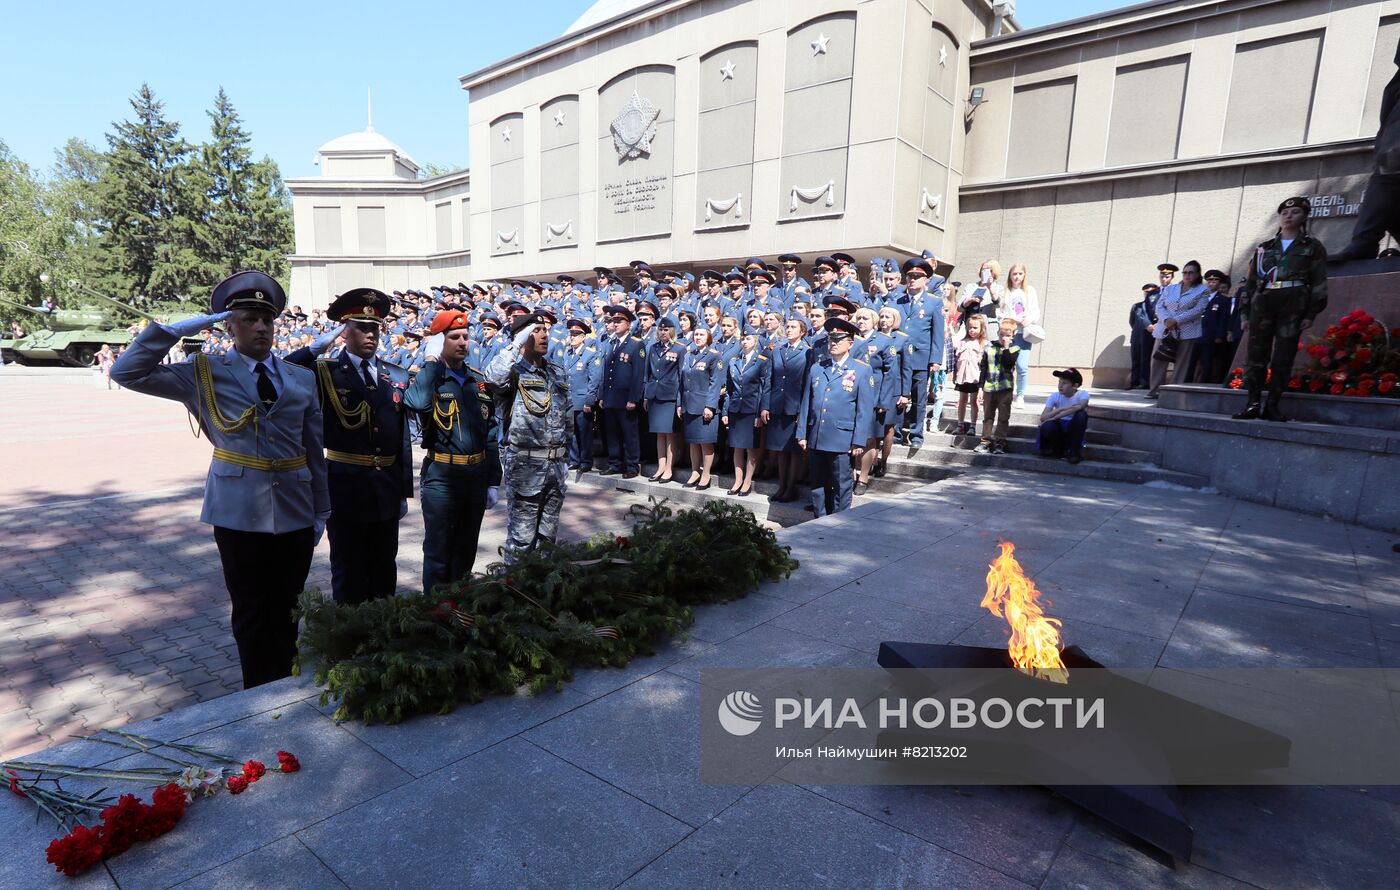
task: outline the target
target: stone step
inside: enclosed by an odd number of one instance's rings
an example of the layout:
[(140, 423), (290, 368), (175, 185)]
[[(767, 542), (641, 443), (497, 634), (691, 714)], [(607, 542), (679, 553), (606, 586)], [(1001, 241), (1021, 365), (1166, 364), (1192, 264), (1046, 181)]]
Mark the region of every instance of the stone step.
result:
[[(1151, 452), (1119, 446), (1086, 442), (1084, 453), (1085, 459), (1117, 464), (1155, 464), (1157, 456)], [(1008, 437), (1007, 447), (1008, 453), (1038, 455), (1037, 443), (1035, 437), (1019, 437), (1013, 434)], [(945, 437), (940, 441), (929, 442), (926, 438), (926, 444), (940, 445), (970, 451), (980, 443), (980, 437), (976, 435), (961, 435), (953, 437)]]
[[(1086, 431), (1086, 442), (1092, 444), (1115, 445), (1121, 444), (1121, 436), (1116, 432), (1099, 428), (1091, 421), (1089, 427)], [(1010, 423), (1008, 429), (1009, 437), (1034, 441), (1038, 434), (1038, 424), (1032, 423)], [(955, 419), (945, 420), (940, 426), (940, 431), (945, 435), (951, 435), (957, 424)], [(974, 434), (979, 433), (981, 429), (981, 420), (975, 427)]]
[(1095, 460), (1086, 460), (1076, 465), (1063, 460), (1043, 458), (1033, 454), (1011, 453), (1001, 455), (981, 454), (959, 448), (927, 444), (915, 454), (909, 457), (907, 448), (896, 449), (889, 462), (890, 471), (905, 477), (938, 479), (949, 467), (991, 467), (1010, 470), (1037, 472), (1140, 484), (1155, 481), (1171, 483), (1195, 489), (1207, 487), (1209, 480), (1205, 476), (1163, 469), (1151, 463), (1118, 463)]

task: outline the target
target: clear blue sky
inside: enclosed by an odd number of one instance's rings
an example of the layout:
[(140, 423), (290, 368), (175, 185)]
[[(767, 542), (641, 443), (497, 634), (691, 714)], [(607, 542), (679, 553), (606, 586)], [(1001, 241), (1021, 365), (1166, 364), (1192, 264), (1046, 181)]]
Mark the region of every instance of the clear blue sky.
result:
[[(374, 89), (374, 126), (420, 162), (455, 167), (467, 164), (468, 95), (457, 84), (461, 75), (559, 36), (591, 4), (586, 0), (550, 0), (503, 2), (425, 0), (412, 4), (343, 0), (337, 3), (253, 0), (230, 4), (175, 2), (32, 2), (5, 4), (5, 50), (0, 56), (0, 137), (20, 159), (47, 171), (55, 149), (75, 135), (103, 149), (112, 121), (130, 117), (129, 97), (146, 81), (192, 143), (208, 138), (206, 111), (222, 85), (253, 135), (254, 153), (272, 155), (287, 178), (318, 174), (312, 160), (318, 147), (332, 138), (364, 128), (366, 88)], [(1016, 16), (1025, 28), (1127, 5), (1127, 0), (1021, 0)]]

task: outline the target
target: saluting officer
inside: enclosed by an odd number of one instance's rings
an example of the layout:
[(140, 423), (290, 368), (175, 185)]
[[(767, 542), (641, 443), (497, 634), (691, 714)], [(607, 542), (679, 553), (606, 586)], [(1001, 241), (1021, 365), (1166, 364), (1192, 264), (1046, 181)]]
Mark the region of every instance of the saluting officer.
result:
[(425, 524), (424, 551), (424, 592), (431, 592), (437, 585), (454, 583), (472, 574), (484, 511), (497, 502), (501, 477), (496, 420), (492, 399), (481, 372), (466, 365), (469, 342), (469, 319), (457, 309), (438, 312), (429, 331), (434, 337), (423, 366), (404, 395), (404, 405), (421, 414), (422, 444), (427, 453), (421, 470), (420, 499)]
[[(313, 373), (271, 357), (275, 319), (285, 305), (286, 297), (278, 282), (264, 273), (250, 270), (237, 272), (214, 287), (211, 300), (214, 314), (167, 325), (148, 324), (112, 367), (111, 379), (128, 389), (182, 402), (215, 447), (206, 483), (201, 521), (212, 525), (231, 602), (231, 628), (238, 647), (245, 689), (289, 676), (296, 651), (296, 623), (291, 615), (307, 578), (313, 553), (331, 509), (322, 445), (322, 420)], [(161, 364), (172, 345), (227, 318), (235, 349), (217, 358), (197, 353), (191, 362)]]
[(582, 317), (568, 320), (569, 341), (564, 350), (563, 356), (568, 375), (572, 416), (572, 435), (569, 439), (568, 467), (581, 473), (592, 469), (594, 428), (596, 419), (595, 407), (598, 403), (603, 374), (602, 359), (597, 350), (587, 339), (592, 327)]
[(925, 411), (931, 374), (943, 368), (945, 324), (941, 299), (930, 293), (927, 288), (933, 275), (933, 265), (926, 259), (912, 258), (904, 262), (902, 270), (906, 280), (905, 292), (892, 303), (900, 313), (902, 321), (901, 328), (909, 337), (909, 350), (907, 357), (911, 371), (909, 378), (911, 386), (904, 394), (907, 398), (907, 408), (901, 426), (907, 444), (914, 449), (922, 447)]
[[(1291, 197), (1278, 206), (1279, 229), (1276, 236), (1258, 245), (1249, 262), (1243, 306), (1249, 340), (1243, 378), (1249, 394), (1248, 405), (1234, 418), (1286, 421), (1279, 404), (1284, 386), (1290, 378), (1301, 332), (1310, 328), (1315, 318), (1327, 306), (1326, 251), (1322, 243), (1307, 234), (1305, 226), (1311, 209), (1308, 197)], [(1266, 365), (1271, 371), (1267, 402), (1261, 407)]]
[(857, 327), (846, 319), (832, 318), (825, 322), (827, 353), (810, 368), (798, 417), (798, 445), (807, 450), (813, 511), (817, 518), (849, 508), (852, 502), (853, 488), (851, 460), (861, 458), (877, 394), (875, 379), (868, 364), (850, 356)]
[(496, 353), (486, 371), (486, 378), (498, 402), (501, 437), (501, 458), (507, 490), (508, 522), (504, 553), (507, 564), (515, 562), (521, 552), (535, 548), (540, 541), (554, 541), (567, 485), (566, 443), (572, 414), (567, 373), (563, 366), (549, 359), (549, 329), (553, 316), (539, 309), (512, 321), (510, 332), (513, 339)]
[[(396, 589), (399, 522), (407, 509), (406, 499), (413, 496), (412, 449), (402, 399), (410, 378), (406, 369), (376, 356), (385, 318), (390, 314), (390, 299), (380, 291), (368, 287), (349, 290), (329, 305), (328, 319), (342, 324), (311, 344), (288, 355), (287, 361), (315, 371), (321, 401), (332, 513), (327, 525), (334, 600), (346, 605), (393, 595)], [(338, 335), (344, 337), (346, 347), (337, 358), (316, 358)]]

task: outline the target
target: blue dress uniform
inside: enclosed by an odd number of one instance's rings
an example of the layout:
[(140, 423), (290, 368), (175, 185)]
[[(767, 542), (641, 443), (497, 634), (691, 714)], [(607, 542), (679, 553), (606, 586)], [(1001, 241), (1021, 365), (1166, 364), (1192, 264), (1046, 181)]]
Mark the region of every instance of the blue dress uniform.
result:
[[(716, 442), (720, 425), (719, 410), (722, 390), (727, 380), (727, 373), (720, 352), (711, 345), (703, 349), (690, 349), (685, 356), (681, 372), (679, 397), (686, 441), (691, 444), (712, 444)], [(703, 415), (706, 408), (711, 409), (711, 418), (707, 421)]]
[[(465, 364), (455, 371), (440, 359), (426, 362), (404, 395), (404, 405), (421, 415), (422, 444), (427, 453), (421, 470), (420, 497), (425, 524), (424, 551), (424, 591), (431, 592), (437, 585), (454, 583), (470, 575), (475, 561), (480, 528), (486, 506), (487, 488), (497, 486), (502, 478), (494, 406), (481, 373)], [(469, 325), (466, 316), (455, 309), (439, 313), (430, 331), (435, 334)]]
[[(806, 441), (813, 510), (817, 517), (849, 508), (852, 502), (853, 482), (850, 453), (853, 447), (864, 444), (863, 431), (868, 429), (877, 395), (874, 376), (867, 364), (848, 353), (840, 363), (828, 356), (812, 366), (804, 392), (798, 420), (798, 438)], [(825, 325), (827, 331), (840, 330), (854, 336), (855, 326), (841, 319), (831, 319)]]
[[(641, 403), (644, 391), (646, 348), (640, 339), (629, 335), (620, 338), (609, 337), (599, 345), (603, 358), (603, 379), (600, 394), (607, 429), (608, 473), (622, 472), (628, 476), (637, 474), (640, 462), (640, 444), (637, 407)], [(611, 315), (621, 314), (631, 322), (633, 314), (624, 307), (612, 307)], [(635, 405), (632, 409), (627, 408), (628, 403)]]
[[(592, 469), (593, 441), (595, 418), (593, 410), (598, 402), (603, 376), (603, 361), (594, 345), (586, 340), (577, 348), (565, 345), (562, 360), (567, 372), (572, 416), (572, 433), (568, 441), (568, 464), (571, 469), (587, 471)], [(587, 335), (592, 328), (582, 318), (569, 321), (569, 330), (577, 330)]]
[(867, 438), (878, 439), (883, 437), (885, 425), (896, 423), (895, 413), (898, 398), (907, 392), (908, 379), (904, 372), (907, 365), (905, 360), (908, 349), (907, 337), (897, 337), (873, 330), (867, 337), (856, 341), (851, 352), (869, 365), (875, 377), (877, 394)]
[[(206, 483), (201, 521), (213, 525), (231, 603), (231, 621), (246, 689), (290, 675), (296, 651), (296, 622), (290, 617), (305, 583), (317, 537), (315, 527), (329, 517), (331, 506), (322, 442), (323, 426), (313, 373), (270, 357), (259, 361), (232, 349), (219, 358), (199, 354), (190, 362), (161, 364), (170, 348), (183, 337), (198, 333), (189, 326), (209, 327), (217, 319), (205, 317), (171, 325), (149, 324), (111, 367), (111, 379), (125, 388), (183, 403), (215, 448)], [(247, 309), (274, 316), (285, 306), (285, 293), (271, 277), (257, 271), (241, 271), (216, 285), (211, 301), (215, 311)]]
[(801, 341), (794, 347), (783, 340), (766, 352), (770, 359), (771, 373), (769, 405), (770, 419), (767, 429), (766, 448), (771, 451), (792, 452), (797, 450), (797, 420), (812, 353), (806, 343)]
[[(402, 398), (410, 380), (406, 369), (376, 360), (373, 372), (364, 366), (364, 360), (344, 349), (337, 358), (316, 359), (311, 347), (303, 347), (288, 356), (287, 361), (315, 371), (324, 422), (324, 437), (332, 512), (326, 528), (329, 541), (333, 596), (338, 603), (353, 604), (393, 595), (396, 589), (399, 524), (404, 500), (413, 496), (412, 451)], [(390, 306), (387, 296), (371, 288), (356, 288), (338, 297), (327, 310), (330, 321), (378, 325)]]
[[(673, 432), (676, 421), (676, 409), (680, 396), (680, 381), (684, 359), (688, 350), (684, 344), (675, 340), (665, 343), (659, 339), (650, 346), (647, 355), (643, 397), (646, 402), (648, 429), (655, 434), (669, 434)], [(675, 322), (668, 316), (657, 323), (675, 329)]]
[(522, 552), (535, 548), (541, 541), (554, 541), (567, 485), (566, 472), (567, 443), (572, 412), (567, 369), (544, 355), (527, 359), (513, 340), (521, 331), (550, 323), (551, 315), (538, 310), (515, 320), (510, 329), (512, 341), (501, 347), (484, 373), (496, 399), (500, 416), (502, 469), (507, 486), (508, 520), (504, 555), (507, 563), (514, 563)]
[(728, 360), (727, 392), (724, 410), (730, 447), (748, 449), (757, 447), (758, 436), (755, 424), (761, 411), (769, 410), (769, 397), (772, 372), (771, 363), (766, 355), (756, 349), (746, 356), (742, 353)]
[[(909, 382), (911, 388), (904, 391), (911, 398), (901, 425), (910, 445), (922, 445), (931, 364), (943, 364), (945, 325), (942, 300), (934, 296), (927, 287), (918, 293), (907, 290), (892, 304), (901, 314), (901, 330), (909, 337), (909, 349), (907, 356), (910, 367)], [(903, 264), (902, 272), (906, 274), (912, 269), (921, 269), (928, 277), (928, 285), (934, 285), (932, 265), (926, 260), (914, 257)]]

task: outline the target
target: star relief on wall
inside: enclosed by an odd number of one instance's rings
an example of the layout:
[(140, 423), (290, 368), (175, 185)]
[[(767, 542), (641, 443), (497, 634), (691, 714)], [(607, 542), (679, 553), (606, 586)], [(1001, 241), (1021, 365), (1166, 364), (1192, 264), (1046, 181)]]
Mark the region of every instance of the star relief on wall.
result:
[(820, 54), (826, 54), (828, 50), (828, 43), (830, 39), (820, 31), (818, 37), (811, 42), (814, 56)]
[(948, 57), (948, 50), (946, 44), (940, 46), (939, 55), (939, 61), (938, 63), (941, 67), (946, 66)]
[(553, 117), (554, 126), (561, 127), (565, 125), (565, 115), (563, 110), (558, 110)]
[(735, 66), (732, 60), (726, 59), (725, 64), (719, 69), (719, 73), (721, 81), (729, 80), (733, 80), (735, 71)]
[(610, 125), (620, 162), (650, 155), (651, 141), (655, 135), (660, 111), (648, 100), (642, 97), (634, 90), (628, 102)]
[(501, 129), (501, 135), (504, 143), (508, 143), (511, 142), (511, 130), (508, 124)]

